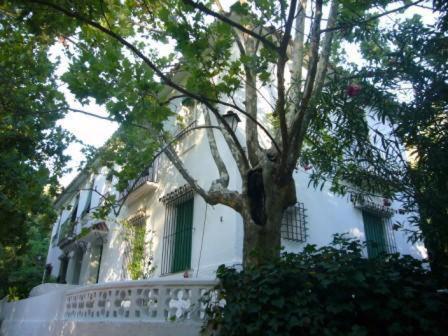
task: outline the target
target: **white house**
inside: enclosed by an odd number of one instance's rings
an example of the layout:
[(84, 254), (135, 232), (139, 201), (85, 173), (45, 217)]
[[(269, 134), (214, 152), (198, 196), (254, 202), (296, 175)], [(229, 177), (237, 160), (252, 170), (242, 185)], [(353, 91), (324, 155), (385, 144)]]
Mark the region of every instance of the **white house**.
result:
[[(138, 178), (129, 182), (129, 187), (121, 193), (116, 190), (117, 178), (111, 175), (106, 167), (97, 167), (96, 172), (82, 171), (63, 192), (54, 204), (59, 216), (52, 229), (44, 280), (57, 280), (58, 284), (43, 284), (34, 289), (27, 300), (0, 305), (1, 332), (5, 335), (121, 335), (125, 334), (142, 335), (150, 331), (155, 335), (197, 335), (204, 310), (198, 299), (215, 284), (215, 271), (220, 264), (241, 266), (243, 249), (243, 222), (239, 214), (224, 205), (210, 206), (193, 191), (162, 151)], [(294, 176), (299, 203), (286, 210), (282, 224), (282, 243), (286, 251), (298, 252), (308, 243), (322, 245), (330, 243), (334, 233), (346, 233), (367, 242), (366, 257), (383, 252), (397, 252), (421, 258), (424, 252), (423, 246), (409, 244), (403, 231), (392, 231), (392, 223), (397, 220), (404, 222), (406, 217), (400, 213), (400, 204), (377, 196), (366, 197), (362, 201), (351, 195), (339, 196), (331, 193), (327, 184), (321, 191), (308, 186), (309, 176), (312, 167), (298, 167)], [(188, 126), (177, 134), (176, 150), (185, 167), (207, 191), (219, 174), (211, 155), (206, 129), (188, 131), (188, 127), (205, 124), (201, 107), (187, 109), (178, 101), (173, 101), (171, 109), (183, 114)], [(241, 180), (236, 164), (221, 134), (214, 130), (218, 147), (230, 175), (230, 190), (241, 190)], [(106, 218), (96, 219), (93, 212), (101, 205), (104, 195), (114, 195), (122, 204), (119, 214), (110, 213)], [(244, 140), (244, 120), (236, 125), (235, 133), (238, 139)], [(174, 118), (168, 121), (166, 126), (173, 130), (179, 127)], [(170, 324), (165, 322), (178, 317), (178, 322)]]
[[(2, 331), (7, 335), (20, 335), (21, 326), (35, 335), (66, 333), (70, 335), (101, 330), (101, 334), (121, 335), (126, 325), (137, 335), (155, 327), (155, 334), (166, 335), (178, 333), (179, 328), (187, 335), (197, 335), (200, 320), (204, 312), (197, 300), (214, 282), (216, 269), (221, 264), (240, 265), (242, 261), (243, 233), (242, 219), (236, 212), (225, 206), (210, 206), (194, 192), (162, 152), (136, 180), (129, 182), (129, 187), (122, 193), (115, 191), (116, 177), (109, 175), (106, 167), (99, 167), (95, 173), (82, 171), (56, 200), (55, 206), (60, 215), (53, 227), (44, 279), (56, 278), (61, 285), (47, 284), (39, 286), (31, 292), (32, 298), (4, 306)], [(338, 196), (331, 193), (326, 185), (321, 191), (308, 186), (309, 167), (298, 167), (294, 177), (300, 202), (286, 211), (282, 225), (282, 243), (287, 251), (298, 252), (308, 243), (323, 245), (331, 242), (333, 233), (346, 233), (368, 242), (366, 257), (384, 251), (405, 253), (421, 259), (424, 248), (410, 244), (402, 231), (392, 231), (392, 222), (405, 219), (399, 212), (400, 204), (378, 197), (369, 197), (360, 202), (350, 195)], [(211, 155), (205, 130), (185, 131), (180, 132), (176, 149), (185, 166), (201, 185), (207, 188), (218, 174)], [(118, 216), (111, 214), (105, 219), (95, 219), (93, 214), (106, 194), (115, 194), (117, 200), (125, 200)], [(216, 133), (217, 142), (230, 173), (230, 188), (237, 190), (241, 183), (236, 166), (222, 138)], [(186, 110), (179, 105), (172, 106), (186, 114), (191, 126), (204, 123), (203, 116), (197, 109)], [(188, 318), (188, 324), (174, 324), (158, 328), (174, 316)], [(243, 137), (242, 123), (236, 129), (237, 137)], [(30, 311), (36, 320), (30, 324)], [(129, 325), (129, 321), (140, 322)]]
[[(60, 283), (84, 285), (132, 279), (131, 267), (141, 268), (134, 276), (142, 279), (173, 278), (213, 279), (215, 271), (220, 264), (233, 265), (241, 264), (242, 256), (243, 228), (241, 217), (231, 209), (221, 205), (211, 206), (192, 190), (162, 152), (139, 178), (129, 183), (129, 188), (120, 194), (114, 189), (115, 178), (107, 175), (107, 168), (100, 168), (97, 174), (80, 173), (55, 203), (60, 215), (53, 228), (47, 260), (48, 267), (46, 276), (57, 277)], [(379, 197), (371, 197), (361, 203), (356, 201), (350, 194), (343, 197), (334, 195), (326, 187), (321, 191), (308, 186), (308, 168), (298, 167), (295, 177), (299, 203), (286, 211), (282, 228), (283, 245), (287, 251), (299, 251), (307, 243), (322, 245), (330, 242), (334, 233), (346, 233), (369, 242), (366, 255), (376, 254), (380, 251), (395, 252), (421, 257), (419, 247), (408, 243), (403, 232), (392, 230), (392, 223), (400, 218), (399, 205)], [(203, 129), (183, 134), (176, 148), (186, 167), (202, 186), (208, 186), (217, 175), (216, 169), (208, 147), (207, 135)], [(99, 206), (103, 195), (114, 192), (117, 200), (127, 197), (118, 216), (111, 215), (103, 220), (93, 219), (94, 209)], [(145, 235), (145, 241), (139, 243), (145, 250), (137, 256), (145, 260), (134, 261), (135, 235), (133, 227), (141, 229), (137, 232)], [(229, 162), (232, 189), (238, 189), (239, 180), (236, 168)], [(204, 123), (199, 113), (190, 112), (198, 118), (192, 122), (199, 124)], [(221, 142), (224, 157), (231, 158), (230, 153), (226, 153), (223, 140)]]

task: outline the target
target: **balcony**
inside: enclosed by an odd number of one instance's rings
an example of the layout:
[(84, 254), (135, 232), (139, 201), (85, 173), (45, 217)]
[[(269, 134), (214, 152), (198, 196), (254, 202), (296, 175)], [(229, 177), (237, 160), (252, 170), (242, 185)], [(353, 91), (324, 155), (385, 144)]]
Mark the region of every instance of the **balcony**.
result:
[(9, 303), (0, 301), (0, 310), (1, 332), (5, 335), (47, 335), (51, 336), (62, 335), (149, 335), (160, 336), (173, 335), (194, 336), (199, 335), (202, 322), (205, 316), (205, 304), (201, 302), (201, 298), (217, 283), (213, 280), (180, 279), (176, 280), (155, 279), (151, 280), (127, 281), (100, 284), (75, 288), (71, 286), (52, 288), (33, 292), (42, 294), (27, 299)]
[(62, 247), (68, 244), (74, 240), (74, 230), (77, 222), (72, 220), (70, 216), (61, 224), (61, 225), (58, 243), (58, 247)]
[(139, 177), (128, 182), (128, 186), (119, 194), (119, 200), (131, 201), (137, 198), (147, 191), (154, 190), (157, 186), (156, 182), (157, 180), (157, 175), (158, 163), (159, 159), (157, 158), (150, 167), (145, 170)]
[(377, 215), (383, 217), (390, 218), (394, 214), (394, 210), (390, 207), (391, 205), (391, 200), (383, 198), (376, 196), (365, 196), (361, 197), (360, 195), (356, 195), (352, 194), (350, 197), (351, 202), (352, 202), (354, 207)]

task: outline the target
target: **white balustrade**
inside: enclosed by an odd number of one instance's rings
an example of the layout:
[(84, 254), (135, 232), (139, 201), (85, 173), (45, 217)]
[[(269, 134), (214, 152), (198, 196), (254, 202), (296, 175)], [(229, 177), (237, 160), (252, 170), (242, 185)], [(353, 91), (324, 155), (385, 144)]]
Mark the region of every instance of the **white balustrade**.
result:
[(65, 298), (63, 319), (68, 320), (132, 320), (155, 321), (179, 321), (184, 320), (201, 321), (205, 315), (205, 304), (200, 300), (216, 283), (212, 281), (184, 279), (180, 280), (149, 280), (117, 282), (88, 286), (67, 291)]

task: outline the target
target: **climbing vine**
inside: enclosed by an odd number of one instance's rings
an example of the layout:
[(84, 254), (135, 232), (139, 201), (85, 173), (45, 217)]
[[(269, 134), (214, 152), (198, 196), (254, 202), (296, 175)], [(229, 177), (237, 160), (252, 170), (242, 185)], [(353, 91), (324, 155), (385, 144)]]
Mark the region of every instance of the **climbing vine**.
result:
[(133, 280), (139, 279), (143, 277), (144, 262), (145, 256), (145, 231), (146, 231), (144, 226), (137, 226), (133, 228), (133, 233), (131, 253), (131, 261), (128, 266), (128, 269)]
[(124, 239), (128, 245), (128, 258), (126, 268), (132, 280), (147, 278), (151, 275), (154, 270), (154, 266), (152, 266), (152, 257), (147, 255), (145, 251), (150, 250), (151, 242), (146, 241), (146, 224), (145, 226), (146, 216), (138, 215), (130, 219), (123, 221), (124, 233)]

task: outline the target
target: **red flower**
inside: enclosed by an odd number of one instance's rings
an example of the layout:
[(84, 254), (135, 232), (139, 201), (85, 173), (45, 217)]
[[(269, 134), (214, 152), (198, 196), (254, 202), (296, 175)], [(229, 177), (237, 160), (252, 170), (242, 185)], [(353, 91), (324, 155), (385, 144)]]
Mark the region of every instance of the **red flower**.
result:
[(347, 86), (346, 91), (347, 95), (349, 95), (351, 97), (357, 96), (360, 92), (361, 90), (361, 86), (357, 84), (349, 84), (351, 85)]

